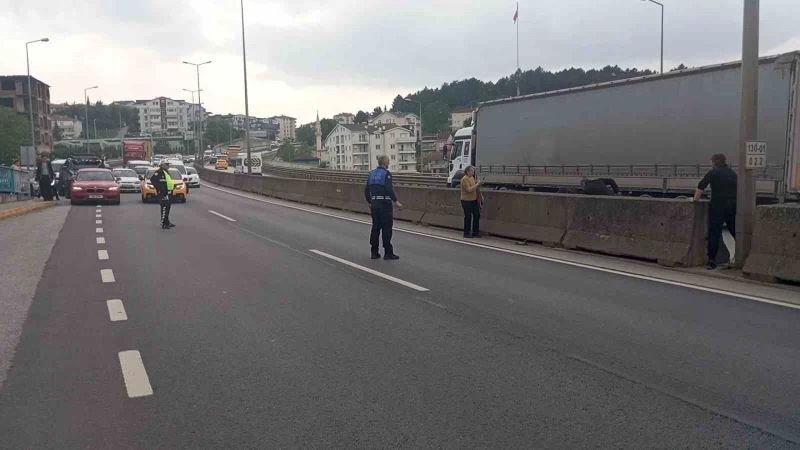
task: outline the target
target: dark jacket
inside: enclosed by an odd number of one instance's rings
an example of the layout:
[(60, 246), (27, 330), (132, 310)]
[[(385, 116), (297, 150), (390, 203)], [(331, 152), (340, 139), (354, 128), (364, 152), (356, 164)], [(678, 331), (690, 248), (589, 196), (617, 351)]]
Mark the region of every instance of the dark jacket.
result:
[(161, 197), (167, 196), (169, 193), (167, 185), (165, 170), (160, 168), (153, 175), (150, 179), (151, 184), (156, 188), (157, 194)]
[[(36, 175), (35, 177), (38, 182), (43, 174), (43, 167), (42, 161), (38, 161), (37, 164)], [(56, 175), (54, 171), (50, 161), (48, 160), (46, 164), (49, 171), (49, 176), (51, 180), (55, 179)]]
[(392, 184), (392, 178), (391, 173), (385, 168), (380, 166), (369, 173), (367, 183), (364, 191), (365, 199), (370, 205), (375, 197), (383, 197), (374, 200), (390, 200), (396, 203), (397, 199)]
[(699, 190), (705, 190), (710, 184), (711, 188), (711, 201), (714, 203), (723, 203), (731, 201), (736, 201), (737, 191), (737, 174), (727, 164), (711, 169), (698, 184)]

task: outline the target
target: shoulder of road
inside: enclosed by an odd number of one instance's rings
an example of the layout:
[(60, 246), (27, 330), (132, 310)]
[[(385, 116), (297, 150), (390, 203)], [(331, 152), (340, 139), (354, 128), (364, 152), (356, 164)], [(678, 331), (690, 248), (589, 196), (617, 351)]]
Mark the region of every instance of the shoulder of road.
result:
[(56, 206), (60, 203), (55, 201), (50, 202), (46, 202), (39, 199), (27, 200), (23, 201), (0, 203), (0, 220), (25, 214), (41, 210), (47, 208)]

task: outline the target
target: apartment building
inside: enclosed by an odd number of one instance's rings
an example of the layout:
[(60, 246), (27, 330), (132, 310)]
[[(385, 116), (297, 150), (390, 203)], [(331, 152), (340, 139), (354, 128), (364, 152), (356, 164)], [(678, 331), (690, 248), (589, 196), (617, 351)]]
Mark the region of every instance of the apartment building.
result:
[(62, 139), (67, 140), (79, 139), (83, 129), (83, 122), (76, 117), (72, 118), (64, 116), (57, 116), (53, 116), (55, 126), (57, 126), (61, 131), (61, 135)]
[(464, 121), (472, 117), (473, 109), (472, 107), (454, 107), (450, 114), (450, 123), (451, 131), (455, 131), (464, 127)]
[(343, 124), (339, 123), (329, 134), (325, 140), (323, 159), (327, 159), (330, 168), (338, 170), (346, 170), (367, 171), (377, 167), (377, 156), (386, 155), (390, 160), (389, 170), (396, 172), (416, 172), (417, 163), (416, 152), (416, 138), (412, 129), (408, 126), (399, 126), (393, 123), (385, 123), (372, 125), (358, 124)]
[(282, 115), (280, 116), (274, 116), (268, 119), (277, 121), (279, 125), (279, 136), (281, 140), (296, 140), (296, 119), (292, 117)]
[(386, 125), (391, 124), (408, 127), (411, 129), (415, 136), (417, 136), (419, 123), (419, 116), (412, 113), (405, 113), (386, 111), (372, 118), (368, 123), (371, 125), (377, 125), (381, 124)]
[(112, 103), (133, 108), (138, 110), (140, 128), (141, 132), (158, 135), (168, 135), (189, 132), (191, 128), (190, 110), (196, 114), (200, 112), (194, 110), (192, 104), (182, 100), (176, 100), (166, 97), (158, 97), (150, 100), (121, 101)]
[(53, 147), (52, 124), (52, 114), (50, 100), (50, 86), (32, 76), (30, 80), (31, 88), (31, 107), (28, 100), (28, 75), (13, 75), (11, 76), (0, 76), (0, 106), (12, 108), (17, 113), (28, 119), (32, 110), (35, 131), (36, 149), (37, 153), (50, 153)]
[(354, 124), (355, 122), (355, 115), (350, 113), (340, 113), (333, 116), (333, 120), (337, 122), (337, 123), (346, 124)]

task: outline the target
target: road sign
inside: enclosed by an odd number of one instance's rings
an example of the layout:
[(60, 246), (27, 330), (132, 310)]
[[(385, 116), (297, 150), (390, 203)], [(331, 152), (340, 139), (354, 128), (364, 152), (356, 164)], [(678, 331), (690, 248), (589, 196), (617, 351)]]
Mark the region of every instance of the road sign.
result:
[(20, 162), (21, 166), (26, 167), (36, 166), (36, 157), (35, 148), (32, 146), (20, 146)]
[(766, 142), (752, 141), (748, 141), (746, 144), (746, 160), (745, 169), (766, 168), (766, 151), (767, 147)]

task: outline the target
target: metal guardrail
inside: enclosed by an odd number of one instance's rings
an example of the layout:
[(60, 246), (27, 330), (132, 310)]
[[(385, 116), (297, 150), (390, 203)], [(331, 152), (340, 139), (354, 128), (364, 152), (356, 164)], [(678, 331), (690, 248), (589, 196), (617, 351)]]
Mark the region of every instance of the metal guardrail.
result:
[(30, 187), (31, 173), (25, 170), (14, 169), (10, 167), (0, 166), (0, 193), (23, 195), (30, 195)]
[[(366, 182), (368, 176), (367, 172), (354, 171), (339, 171), (335, 170), (310, 167), (303, 167), (296, 165), (286, 163), (274, 162), (265, 162), (262, 166), (262, 173), (270, 174), (283, 177), (308, 179), (324, 181), (336, 181), (343, 182), (362, 183)], [(416, 175), (394, 173), (392, 182), (396, 185), (406, 185), (440, 187), (446, 187), (447, 177), (421, 174)]]

